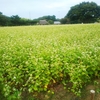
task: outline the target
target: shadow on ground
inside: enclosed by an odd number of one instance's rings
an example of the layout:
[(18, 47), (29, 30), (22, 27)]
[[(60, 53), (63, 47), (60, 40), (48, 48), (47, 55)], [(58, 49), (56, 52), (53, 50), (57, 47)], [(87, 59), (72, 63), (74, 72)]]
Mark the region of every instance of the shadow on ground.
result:
[(85, 88), (84, 86), (84, 89), (82, 91), (82, 96), (80, 97), (75, 96), (73, 93), (66, 91), (68, 90), (63, 89), (63, 85), (60, 85), (60, 84), (56, 86), (53, 88), (54, 92), (54, 94), (48, 94), (50, 93), (46, 94), (43, 94), (39, 95), (38, 100), (92, 100), (91, 97), (90, 89), (91, 90), (95, 90), (95, 95), (93, 100), (100, 100), (100, 80), (95, 80), (99, 83), (94, 85), (93, 83), (88, 84)]

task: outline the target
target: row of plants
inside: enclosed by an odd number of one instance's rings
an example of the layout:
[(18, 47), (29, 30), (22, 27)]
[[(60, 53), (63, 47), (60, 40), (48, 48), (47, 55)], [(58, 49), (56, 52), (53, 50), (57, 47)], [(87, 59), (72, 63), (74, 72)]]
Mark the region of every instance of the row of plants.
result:
[[(53, 26), (43, 26), (15, 27), (4, 27), (0, 28), (0, 90), (3, 97), (4, 98), (8, 100), (18, 100), (22, 99), (23, 94), (27, 92), (28, 93), (32, 93), (31, 95), (35, 96), (40, 92), (46, 91), (47, 92), (52, 92), (53, 85), (59, 83), (64, 85), (65, 86), (63, 87), (68, 89), (77, 95), (80, 96), (81, 92), (81, 89), (89, 82), (94, 78), (99, 78), (100, 68), (100, 29), (99, 31), (100, 25), (98, 24), (93, 24), (89, 25), (73, 25), (65, 26), (67, 25)], [(68, 84), (72, 84), (69, 87)]]

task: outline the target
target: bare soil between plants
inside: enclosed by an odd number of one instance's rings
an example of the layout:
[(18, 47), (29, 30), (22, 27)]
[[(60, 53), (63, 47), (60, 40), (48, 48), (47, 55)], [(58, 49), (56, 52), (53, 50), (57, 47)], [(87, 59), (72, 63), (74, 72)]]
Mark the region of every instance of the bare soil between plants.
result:
[[(68, 90), (63, 88), (63, 85), (60, 84), (55, 86), (56, 87), (53, 87), (54, 94), (46, 93), (47, 94), (43, 93), (45, 94), (41, 94), (38, 96), (38, 100), (100, 100), (100, 79), (95, 81), (99, 82), (97, 83), (99, 84), (95, 85), (92, 83), (89, 84), (85, 87), (84, 88), (82, 91), (82, 93), (81, 97), (77, 97), (76, 95), (71, 92), (68, 92)], [(90, 90), (94, 90), (95, 92), (94, 99), (91, 98), (91, 95)]]

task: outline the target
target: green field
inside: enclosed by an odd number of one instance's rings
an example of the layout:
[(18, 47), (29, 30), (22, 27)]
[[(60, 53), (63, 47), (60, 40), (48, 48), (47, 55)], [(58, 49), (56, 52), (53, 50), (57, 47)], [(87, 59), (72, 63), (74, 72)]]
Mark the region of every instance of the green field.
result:
[[(82, 24), (78, 25), (58, 25), (30, 26), (8, 27), (0, 27), (0, 90), (2, 95), (9, 100), (17, 100), (24, 91), (26, 91), (30, 93), (36, 94), (39, 92), (46, 91), (54, 93), (53, 92), (52, 87), (58, 83), (63, 84), (64, 88), (68, 89), (77, 95), (81, 95), (81, 90), (85, 84), (86, 84), (92, 81), (96, 78), (100, 78), (100, 28), (100, 24)], [(70, 86), (67, 84), (71, 84)]]

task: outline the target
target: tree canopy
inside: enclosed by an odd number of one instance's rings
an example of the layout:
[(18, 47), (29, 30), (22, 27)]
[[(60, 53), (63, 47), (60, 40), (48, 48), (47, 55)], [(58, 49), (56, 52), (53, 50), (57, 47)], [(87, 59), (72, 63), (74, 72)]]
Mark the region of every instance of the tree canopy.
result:
[(10, 17), (3, 15), (2, 11), (1, 13), (0, 11), (0, 26), (14, 26), (27, 25), (36, 25), (40, 20), (44, 20), (48, 21), (49, 24), (53, 24), (53, 22), (57, 20), (55, 15), (50, 16), (50, 15), (45, 16), (37, 18), (38, 19), (35, 19), (31, 20), (33, 19), (22, 18), (17, 15), (13, 15)]
[(9, 17), (6, 16), (1, 13), (3, 12), (0, 12), (0, 24), (1, 26), (5, 26), (8, 25), (9, 21)]
[(59, 21), (63, 24), (68, 24), (73, 23), (71, 24), (76, 23), (93, 23), (98, 21), (99, 23), (100, 21), (100, 5), (99, 7), (96, 3), (92, 2), (83, 2), (81, 3), (71, 7), (70, 9), (64, 18), (60, 19), (56, 19), (56, 16), (54, 15), (50, 16), (50, 15), (40, 17), (36, 19), (31, 20), (33, 19), (22, 18), (17, 15), (13, 15), (10, 17), (9, 17), (5, 15), (4, 16), (2, 12), (0, 12), (0, 26), (12, 26), (27, 25), (35, 25), (41, 20), (46, 20), (49, 24), (53, 24), (55, 20), (56, 21), (61, 20)]
[(83, 2), (81, 3), (76, 5), (71, 7), (71, 8), (65, 17), (65, 18), (69, 18), (71, 23), (91, 23), (96, 21), (98, 17), (99, 19), (100, 15), (100, 5), (99, 7), (96, 3), (92, 2)]

